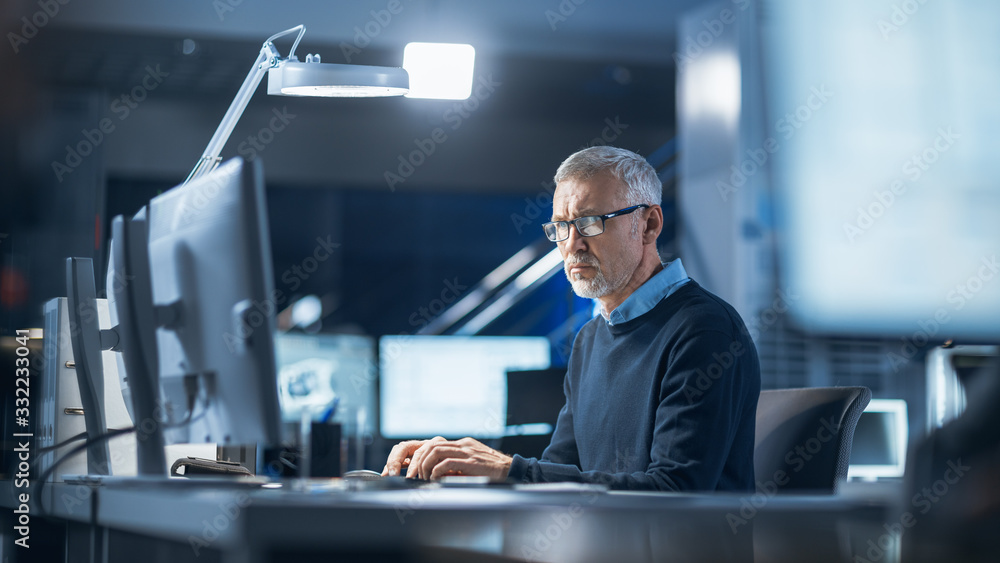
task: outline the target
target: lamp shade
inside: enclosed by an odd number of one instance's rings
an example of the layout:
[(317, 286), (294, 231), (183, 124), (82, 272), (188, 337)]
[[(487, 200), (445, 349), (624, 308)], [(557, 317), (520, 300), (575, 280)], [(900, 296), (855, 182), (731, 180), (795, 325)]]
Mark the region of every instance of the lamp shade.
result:
[[(184, 183), (188, 183), (215, 168), (221, 160), (221, 151), (256, 90), (266, 70), (269, 76), (267, 94), (294, 96), (357, 97), (398, 96), (409, 92), (409, 74), (402, 68), (332, 64), (322, 64), (318, 55), (307, 55), (306, 62), (300, 62), (294, 52), (306, 30), (303, 24), (270, 36), (262, 45), (260, 51), (249, 72), (201, 157)], [(283, 58), (273, 43), (276, 39), (298, 32), (288, 57)]]
[(340, 97), (365, 97), (396, 96), (406, 94), (409, 88), (409, 75), (403, 68), (373, 66), (333, 64), (316, 62), (285, 61), (268, 71), (268, 95)]

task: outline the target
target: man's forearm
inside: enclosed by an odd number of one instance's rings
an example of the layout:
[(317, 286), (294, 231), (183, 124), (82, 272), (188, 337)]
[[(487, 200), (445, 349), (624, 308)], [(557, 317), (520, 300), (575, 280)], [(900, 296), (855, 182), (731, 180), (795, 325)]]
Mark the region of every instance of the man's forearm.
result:
[(678, 491), (683, 489), (662, 470), (654, 469), (645, 472), (625, 473), (611, 473), (596, 471), (582, 471), (577, 465), (556, 463), (525, 457), (514, 454), (507, 481), (519, 483), (546, 482), (574, 482), (600, 484), (616, 490), (637, 490)]

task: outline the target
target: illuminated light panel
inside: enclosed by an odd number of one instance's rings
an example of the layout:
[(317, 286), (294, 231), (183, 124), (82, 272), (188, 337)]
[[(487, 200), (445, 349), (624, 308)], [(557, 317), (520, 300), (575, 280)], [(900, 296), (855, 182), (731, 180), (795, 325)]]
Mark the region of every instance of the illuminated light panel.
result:
[(475, 49), (469, 44), (421, 43), (408, 43), (404, 50), (403, 68), (408, 72), (410, 79), (410, 90), (405, 97), (456, 100), (466, 100), (471, 94), (475, 53)]

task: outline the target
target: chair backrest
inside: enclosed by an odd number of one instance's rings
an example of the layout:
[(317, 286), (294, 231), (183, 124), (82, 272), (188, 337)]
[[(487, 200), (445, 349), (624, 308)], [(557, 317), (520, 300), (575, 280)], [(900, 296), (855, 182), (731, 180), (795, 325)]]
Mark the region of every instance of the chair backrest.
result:
[(865, 387), (827, 387), (761, 391), (757, 407), (754, 460), (755, 475), (758, 485), (784, 492), (836, 492), (841, 484), (846, 481), (854, 432), (859, 418), (871, 399), (871, 391)]

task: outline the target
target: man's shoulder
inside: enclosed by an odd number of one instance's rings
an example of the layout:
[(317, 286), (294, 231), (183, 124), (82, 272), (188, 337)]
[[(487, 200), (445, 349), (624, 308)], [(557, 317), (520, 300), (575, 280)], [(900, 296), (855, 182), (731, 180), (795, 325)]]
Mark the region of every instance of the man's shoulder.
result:
[(733, 306), (720, 297), (712, 293), (693, 280), (662, 301), (654, 310), (668, 319), (670, 323), (680, 327), (687, 331), (711, 330), (729, 333), (743, 329), (743, 320)]
[(709, 315), (726, 315), (735, 311), (731, 305), (723, 299), (707, 290), (695, 281), (691, 280), (659, 304), (662, 308), (668, 310), (672, 313), (682, 312), (686, 314)]

